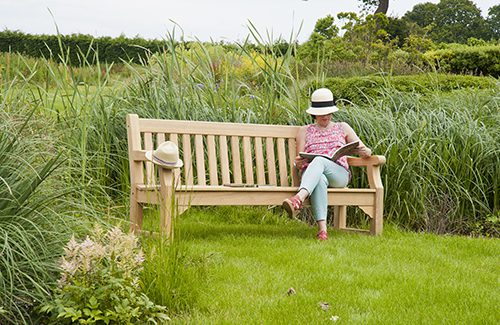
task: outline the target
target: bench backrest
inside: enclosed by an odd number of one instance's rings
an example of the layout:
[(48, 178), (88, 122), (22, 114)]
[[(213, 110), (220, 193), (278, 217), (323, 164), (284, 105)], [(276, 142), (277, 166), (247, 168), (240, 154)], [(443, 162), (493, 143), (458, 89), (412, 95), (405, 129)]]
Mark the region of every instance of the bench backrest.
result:
[(145, 152), (154, 149), (161, 143), (167, 140), (172, 141), (178, 145), (180, 152), (180, 156), (184, 163), (180, 176), (181, 185), (221, 185), (230, 183), (263, 184), (286, 186), (298, 186), (297, 181), (293, 174), (292, 164), (296, 155), (296, 143), (295, 139), (299, 126), (293, 126), (231, 123), (146, 119), (141, 119), (135, 114), (128, 114), (127, 119), (129, 154), (132, 184), (140, 184), (155, 185), (157, 176), (151, 162), (147, 161), (145, 157)]

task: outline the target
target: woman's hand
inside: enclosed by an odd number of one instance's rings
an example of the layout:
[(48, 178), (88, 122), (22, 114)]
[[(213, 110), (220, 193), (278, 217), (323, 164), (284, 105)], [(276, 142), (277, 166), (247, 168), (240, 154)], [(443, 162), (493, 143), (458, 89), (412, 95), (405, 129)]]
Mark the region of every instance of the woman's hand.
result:
[(299, 155), (295, 157), (295, 159), (294, 163), (295, 167), (299, 170), (301, 170), (303, 166), (307, 161), (307, 159), (303, 158)]
[(371, 156), (371, 149), (365, 146), (361, 147), (356, 149), (356, 153), (361, 157), (363, 158), (367, 158)]

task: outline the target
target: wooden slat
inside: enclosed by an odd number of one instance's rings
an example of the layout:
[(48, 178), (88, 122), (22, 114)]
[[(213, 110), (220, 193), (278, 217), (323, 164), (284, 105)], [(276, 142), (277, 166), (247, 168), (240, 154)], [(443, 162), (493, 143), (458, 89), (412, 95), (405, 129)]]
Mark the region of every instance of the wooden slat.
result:
[(251, 142), (249, 137), (243, 137), (243, 149), (244, 161), (245, 175), (245, 179), (247, 184), (254, 184), (253, 168), (253, 164), (252, 162), (253, 158), (251, 148)]
[(274, 125), (255, 124), (243, 123), (231, 123), (192, 121), (172, 120), (147, 119), (140, 119), (140, 132), (165, 132), (165, 129), (172, 133), (185, 134), (221, 135), (232, 136), (254, 136), (257, 134), (262, 137), (272, 137), (295, 138), (300, 126)]
[(289, 138), (288, 141), (288, 156), (289, 170), (292, 171), (293, 169), (293, 164), (295, 160), (296, 154), (296, 140), (293, 138)]
[(143, 213), (142, 205), (137, 202), (137, 189), (136, 185), (144, 183), (144, 174), (142, 161), (138, 161), (131, 158), (134, 154), (142, 149), (141, 142), (141, 136), (139, 128), (139, 118), (137, 114), (127, 114), (126, 121), (127, 127), (128, 152), (129, 156), (130, 180), (131, 184), (130, 189), (130, 231), (137, 231), (142, 227)]
[(207, 138), (208, 153), (209, 167), (209, 171), (210, 185), (218, 185), (217, 159), (216, 153), (215, 140), (214, 136), (212, 135), (208, 135)]
[(158, 147), (161, 143), (165, 142), (165, 134), (163, 133), (157, 133), (156, 138), (156, 147)]
[(187, 185), (193, 185), (193, 168), (192, 161), (191, 148), (191, 144), (190, 135), (186, 134), (182, 134), (182, 139), (183, 147), (182, 145), (184, 167), (183, 165), (184, 175), (185, 181)]
[(276, 170), (276, 163), (274, 149), (273, 139), (269, 137), (267, 138), (266, 139), (266, 156), (267, 160), (268, 178), (268, 183), (273, 185), (277, 185)]
[(362, 166), (377, 165), (381, 165), (385, 164), (386, 160), (385, 156), (375, 155), (372, 156), (368, 158), (350, 157), (347, 158), (349, 166)]
[(238, 137), (232, 135), (231, 140), (231, 151), (232, 155), (233, 175), (233, 182), (236, 183), (242, 183), (241, 163), (240, 156), (239, 141)]
[[(297, 187), (270, 187), (266, 189), (265, 187), (249, 188), (233, 188), (221, 186), (214, 187), (204, 186), (194, 186), (185, 190), (176, 190), (176, 201), (181, 205), (207, 205), (211, 206), (218, 205), (280, 205), (284, 199), (296, 193)], [(337, 205), (366, 206), (375, 204), (375, 194), (373, 191), (369, 192), (349, 191), (332, 191), (328, 190), (328, 206)], [(151, 191), (138, 191), (138, 198), (139, 202), (145, 202), (154, 203), (158, 202), (158, 195)], [(309, 204), (306, 200), (305, 204)]]
[(297, 155), (296, 139), (290, 138), (288, 140), (289, 152), (288, 150), (289, 156), (289, 168), (291, 179), (291, 184), (294, 186), (299, 186), (300, 184), (300, 173), (299, 169), (294, 166), (295, 158)]
[[(170, 134), (169, 137), (169, 141), (173, 142), (177, 147), (178, 145), (178, 134)], [(174, 169), (175, 180), (176, 179), (177, 181), (180, 177), (181, 173), (181, 169)]]
[(178, 146), (178, 134), (173, 133), (175, 134), (170, 134), (169, 138), (169, 142), (170, 141), (174, 143)]
[(266, 183), (265, 179), (264, 162), (263, 152), (262, 139), (261, 137), (256, 137), (254, 138), (255, 144), (254, 142), (255, 148), (256, 172), (257, 176), (257, 184), (264, 184)]
[(221, 167), (222, 180), (222, 184), (225, 184), (230, 183), (229, 161), (228, 157), (227, 136), (220, 136), (219, 140), (219, 144), (220, 152), (219, 151)]
[(205, 165), (204, 154), (203, 138), (202, 135), (197, 134), (199, 135), (195, 135), (195, 152), (196, 160), (197, 172), (198, 184), (201, 185), (206, 185)]
[[(145, 162), (146, 176), (146, 184), (155, 184), (155, 182), (154, 167), (152, 162), (147, 161)], [(147, 152), (148, 151), (153, 150), (153, 143), (152, 134), (148, 132), (147, 132), (145, 133), (144, 134), (144, 146)]]
[(279, 173), (280, 185), (283, 186), (287, 186), (288, 184), (287, 163), (287, 161), (285, 149), (285, 139), (281, 138), (277, 138), (278, 160)]

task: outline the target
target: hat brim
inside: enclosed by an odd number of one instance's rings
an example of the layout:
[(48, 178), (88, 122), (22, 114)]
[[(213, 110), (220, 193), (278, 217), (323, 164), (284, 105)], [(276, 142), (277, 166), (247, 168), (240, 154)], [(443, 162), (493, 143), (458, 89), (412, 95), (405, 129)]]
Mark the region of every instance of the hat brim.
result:
[(180, 158), (176, 163), (170, 164), (168, 164), (163, 162), (159, 160), (155, 157), (153, 155), (153, 151), (147, 151), (145, 154), (146, 159), (147, 159), (155, 164), (163, 167), (168, 169), (179, 168), (183, 166), (183, 162)]
[(337, 106), (330, 106), (326, 107), (309, 107), (305, 112), (311, 115), (325, 115), (333, 113), (339, 110)]

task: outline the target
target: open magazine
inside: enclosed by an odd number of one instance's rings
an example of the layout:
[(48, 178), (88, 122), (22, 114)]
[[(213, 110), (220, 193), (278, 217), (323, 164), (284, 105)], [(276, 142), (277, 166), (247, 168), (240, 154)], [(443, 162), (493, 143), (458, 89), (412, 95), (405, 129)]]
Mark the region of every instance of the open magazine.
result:
[(332, 155), (330, 156), (323, 154), (308, 153), (304, 152), (299, 152), (299, 154), (302, 158), (306, 158), (308, 161), (312, 161), (315, 157), (324, 157), (333, 161), (337, 161), (340, 158), (346, 155), (352, 155), (355, 151), (359, 145), (359, 141), (355, 141), (346, 144), (334, 151)]

